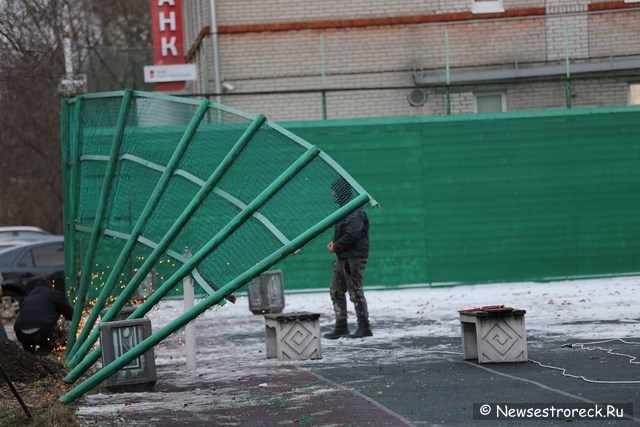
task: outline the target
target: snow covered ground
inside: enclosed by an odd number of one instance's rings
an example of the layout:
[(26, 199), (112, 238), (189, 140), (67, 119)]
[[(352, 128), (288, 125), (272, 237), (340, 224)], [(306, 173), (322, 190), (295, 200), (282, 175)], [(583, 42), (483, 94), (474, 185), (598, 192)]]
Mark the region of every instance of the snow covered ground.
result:
[[(458, 310), (491, 305), (503, 305), (526, 310), (525, 321), (528, 338), (561, 342), (592, 341), (640, 337), (640, 277), (619, 277), (585, 280), (496, 284), (434, 288), (430, 287), (414, 287), (392, 290), (365, 291), (368, 303), (374, 337), (361, 341), (369, 346), (388, 345), (408, 337), (427, 336), (461, 338), (461, 330)], [(221, 307), (215, 307), (196, 319), (197, 359), (201, 361), (210, 357), (220, 360), (239, 360), (259, 365), (278, 363), (264, 356), (264, 321), (262, 316), (251, 314), (247, 297), (239, 297), (235, 304), (228, 303)], [(320, 322), (323, 334), (332, 327), (334, 318), (329, 294), (324, 292), (285, 294), (285, 312), (307, 311), (321, 314)], [(166, 340), (156, 348), (156, 365), (186, 363), (183, 329)], [(185, 310), (182, 299), (161, 303), (149, 314), (154, 330), (163, 326)], [(334, 363), (339, 360), (350, 360), (353, 347), (345, 345), (345, 340), (335, 341), (322, 339), (323, 359), (312, 363)], [(352, 304), (348, 302), (350, 328), (355, 331), (356, 325)], [(411, 353), (411, 349), (398, 348), (394, 353), (396, 358)], [(358, 340), (346, 340), (347, 344), (358, 344)], [(223, 350), (219, 344), (224, 339)]]
[[(294, 362), (304, 369), (306, 364), (330, 364), (354, 360), (353, 351), (367, 352), (378, 349), (393, 349), (387, 363), (427, 357), (426, 352), (460, 354), (460, 326), (458, 310), (497, 304), (526, 310), (527, 337), (533, 341), (557, 341), (559, 347), (565, 342), (588, 342), (612, 339), (640, 341), (640, 291), (640, 276), (596, 279), (535, 283), (490, 284), (438, 288), (424, 287), (410, 287), (394, 290), (365, 290), (374, 337), (361, 340), (321, 340), (323, 359)], [(183, 330), (167, 338), (155, 348), (155, 361), (158, 372), (158, 383), (169, 384), (175, 388), (170, 398), (161, 393), (137, 393), (136, 397), (102, 393), (84, 396), (80, 401), (79, 415), (89, 417), (147, 413), (151, 415), (160, 405), (165, 409), (175, 406), (176, 411), (212, 404), (211, 386), (229, 378), (266, 375), (263, 369), (287, 363), (265, 358), (264, 319), (250, 312), (247, 297), (239, 297), (235, 303), (211, 309), (195, 320), (197, 351), (197, 368), (191, 371), (185, 370), (186, 356)], [(327, 291), (308, 293), (287, 293), (285, 312), (309, 311), (321, 314), (322, 333), (328, 331), (333, 322), (331, 302)], [(154, 331), (167, 324), (184, 310), (182, 299), (163, 302), (148, 314)], [(400, 341), (417, 336), (449, 337), (448, 344), (427, 351), (400, 345)], [(216, 405), (238, 405), (238, 401), (225, 401), (234, 394), (231, 389), (217, 394)], [(349, 302), (350, 326), (355, 330), (355, 315)], [(265, 376), (264, 383), (267, 387), (270, 379)], [(385, 363), (383, 359), (376, 359), (376, 363)]]
[[(501, 304), (510, 307), (526, 309), (526, 330), (534, 336), (555, 336), (568, 339), (592, 339), (640, 336), (640, 277), (619, 277), (613, 278), (551, 282), (534, 282), (447, 287), (438, 288), (418, 287), (388, 290), (365, 291), (368, 302), (371, 321), (375, 339), (389, 339), (404, 335), (424, 334), (451, 337), (460, 337), (459, 310), (481, 306)], [(246, 297), (240, 297), (236, 303), (212, 309), (196, 320), (196, 323), (224, 325), (225, 334), (246, 333), (248, 325), (263, 326), (263, 319), (250, 313)], [(332, 308), (328, 292), (285, 294), (285, 312), (306, 311), (320, 313), (322, 326), (329, 326), (333, 320)], [(149, 314), (155, 329), (167, 323), (183, 310), (182, 300), (176, 300), (163, 303)], [(418, 325), (412, 328), (376, 329), (376, 323), (385, 324), (404, 321), (408, 325)], [(355, 328), (355, 316), (349, 302), (350, 324)]]

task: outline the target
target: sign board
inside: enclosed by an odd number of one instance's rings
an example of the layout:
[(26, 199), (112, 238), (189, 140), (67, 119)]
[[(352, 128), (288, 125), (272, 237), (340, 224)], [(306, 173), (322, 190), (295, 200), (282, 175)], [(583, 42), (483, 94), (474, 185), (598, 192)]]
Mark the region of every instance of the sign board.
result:
[(195, 64), (177, 64), (173, 65), (162, 65), (144, 66), (144, 79), (145, 83), (180, 82), (195, 80), (197, 79), (197, 68)]
[[(181, 0), (150, 0), (152, 29), (154, 50), (154, 64), (157, 66), (163, 66), (181, 64), (185, 64), (182, 10)], [(159, 81), (156, 85), (156, 90), (161, 91), (176, 91), (183, 90), (185, 86), (185, 79), (179, 80), (172, 79)], [(147, 72), (145, 69), (145, 81), (147, 81)]]

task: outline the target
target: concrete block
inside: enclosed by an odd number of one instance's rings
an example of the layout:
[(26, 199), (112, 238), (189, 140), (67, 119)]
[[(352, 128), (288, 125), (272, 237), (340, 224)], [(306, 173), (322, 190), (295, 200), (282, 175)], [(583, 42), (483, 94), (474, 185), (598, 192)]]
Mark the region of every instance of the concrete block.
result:
[(497, 309), (479, 309), (463, 310), (459, 312), (462, 332), (462, 347), (464, 360), (476, 359), (481, 363), (526, 362), (528, 359), (524, 310), (501, 307)]
[(291, 360), (322, 359), (319, 318), (319, 313), (299, 312), (295, 313), (264, 314), (265, 326), (266, 348), (267, 358), (276, 358), (279, 360)]

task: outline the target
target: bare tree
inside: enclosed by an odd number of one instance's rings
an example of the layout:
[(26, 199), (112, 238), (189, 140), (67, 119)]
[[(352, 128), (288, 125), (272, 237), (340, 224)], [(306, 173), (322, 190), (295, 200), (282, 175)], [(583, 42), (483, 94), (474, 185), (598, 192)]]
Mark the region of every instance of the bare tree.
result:
[[(81, 0), (0, 0), (0, 225), (24, 224), (37, 225), (56, 233), (62, 232), (62, 202), (63, 194), (61, 172), (60, 112), (61, 98), (57, 87), (65, 73), (63, 45), (64, 30), (70, 27), (76, 53), (75, 63), (84, 66), (78, 71), (86, 73), (91, 91), (116, 90), (127, 88), (145, 89), (142, 79), (142, 65), (147, 63), (151, 50), (149, 12), (148, 0), (117, 0), (89, 2)], [(66, 7), (69, 12), (68, 21), (64, 12)]]
[(88, 3), (83, 13), (84, 18), (78, 22), (76, 46), (81, 71), (91, 77), (88, 82), (90, 92), (96, 92), (128, 88), (130, 89), (151, 90), (153, 86), (145, 85), (143, 78), (143, 66), (153, 63), (153, 53), (151, 37), (150, 6), (149, 2), (140, 0), (132, 1), (108, 0)]
[(62, 30), (60, 19), (60, 3), (31, 0), (4, 1), (0, 7), (0, 136), (2, 147), (0, 162), (0, 224), (34, 224), (53, 231), (61, 231), (62, 216), (61, 203), (62, 197), (59, 134), (59, 96), (57, 92), (58, 81), (63, 72), (63, 58), (59, 43)]

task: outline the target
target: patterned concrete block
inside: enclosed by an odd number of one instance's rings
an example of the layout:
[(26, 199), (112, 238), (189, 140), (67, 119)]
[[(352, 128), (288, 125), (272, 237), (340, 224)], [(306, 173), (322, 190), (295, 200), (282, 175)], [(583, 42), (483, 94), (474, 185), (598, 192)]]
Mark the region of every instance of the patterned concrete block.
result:
[(267, 358), (276, 358), (279, 360), (295, 360), (318, 359), (322, 358), (321, 352), (320, 335), (319, 314), (306, 312), (291, 313), (265, 314), (265, 326), (266, 348)]
[(525, 311), (516, 309), (502, 307), (497, 309), (479, 310), (464, 310), (460, 312), (460, 319), (462, 331), (462, 347), (464, 360), (477, 359), (479, 363), (525, 362), (528, 360), (525, 323), (524, 317)]

